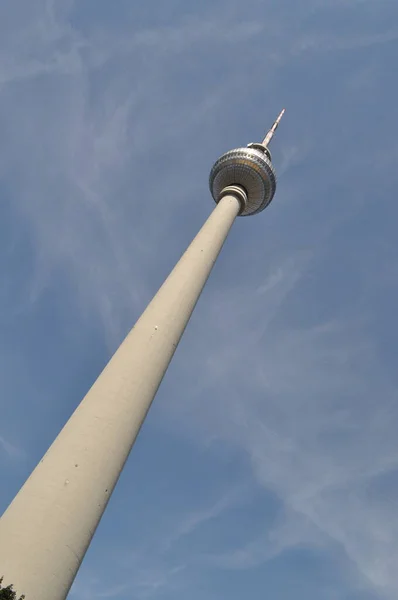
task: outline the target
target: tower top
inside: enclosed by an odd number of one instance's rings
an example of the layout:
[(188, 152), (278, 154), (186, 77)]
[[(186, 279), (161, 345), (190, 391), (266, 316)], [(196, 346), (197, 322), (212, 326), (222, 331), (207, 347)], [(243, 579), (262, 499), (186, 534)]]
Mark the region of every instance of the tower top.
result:
[(271, 153), (268, 147), (285, 112), (283, 109), (261, 143), (249, 143), (246, 148), (237, 148), (222, 155), (215, 163), (210, 173), (209, 183), (213, 198), (217, 204), (226, 191), (231, 187), (240, 187), (246, 196), (246, 200), (242, 202), (241, 216), (253, 215), (263, 210), (272, 201), (276, 188), (276, 175), (272, 163)]
[(268, 147), (268, 146), (272, 139), (286, 110), (287, 109), (283, 108), (271, 128), (266, 135), (262, 143), (263, 146)]

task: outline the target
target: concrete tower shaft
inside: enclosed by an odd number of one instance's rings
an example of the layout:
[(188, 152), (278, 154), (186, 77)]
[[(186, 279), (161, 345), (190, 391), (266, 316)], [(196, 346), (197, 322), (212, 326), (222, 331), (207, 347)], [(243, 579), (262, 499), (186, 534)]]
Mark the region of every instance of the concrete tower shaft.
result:
[(26, 600), (64, 600), (71, 586), (148, 410), (227, 235), (241, 208), (240, 197), (226, 194), (222, 199), (156, 295), (13, 501), (0, 520), (0, 576), (4, 574), (4, 586), (12, 583), (19, 594), (26, 594)]

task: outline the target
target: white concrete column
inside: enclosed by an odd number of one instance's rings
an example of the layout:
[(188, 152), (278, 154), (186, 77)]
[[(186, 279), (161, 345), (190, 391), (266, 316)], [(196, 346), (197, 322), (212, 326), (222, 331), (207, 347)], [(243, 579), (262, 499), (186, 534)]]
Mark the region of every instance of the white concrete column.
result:
[(0, 576), (4, 576), (3, 585), (13, 584), (18, 595), (25, 594), (27, 600), (64, 600), (68, 593), (142, 424), (203, 288), (231, 227), (240, 209), (239, 199), (232, 194), (222, 198), (194, 240), (49, 449), (17, 495), (0, 520)]

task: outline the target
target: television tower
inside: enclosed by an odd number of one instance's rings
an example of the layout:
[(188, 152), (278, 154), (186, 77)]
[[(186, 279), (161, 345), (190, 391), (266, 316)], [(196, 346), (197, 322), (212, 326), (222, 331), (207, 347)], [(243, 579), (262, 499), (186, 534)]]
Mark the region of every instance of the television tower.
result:
[(276, 191), (276, 179), (268, 146), (283, 115), (283, 110), (261, 143), (255, 143), (227, 152), (216, 161), (210, 173), (210, 190), (217, 205), (204, 225), (46, 453), (0, 519), (0, 576), (4, 577), (3, 586), (12, 584), (18, 595), (24, 594), (27, 600), (65, 600), (144, 420), (213, 266), (236, 217), (256, 214), (268, 206)]

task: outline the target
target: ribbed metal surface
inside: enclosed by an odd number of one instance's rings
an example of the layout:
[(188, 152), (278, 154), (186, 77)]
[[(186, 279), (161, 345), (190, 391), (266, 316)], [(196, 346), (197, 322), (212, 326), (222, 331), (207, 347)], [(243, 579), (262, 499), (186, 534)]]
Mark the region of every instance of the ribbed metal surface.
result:
[(274, 195), (276, 188), (276, 176), (272, 165), (264, 153), (259, 150), (248, 148), (239, 148), (230, 151), (221, 156), (214, 165), (211, 171), (209, 181), (211, 193), (215, 201), (218, 202), (220, 193), (226, 186), (235, 185), (241, 185), (245, 190), (248, 197), (246, 208), (242, 211), (241, 216), (248, 216), (262, 211), (271, 201)]

